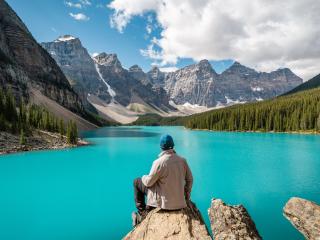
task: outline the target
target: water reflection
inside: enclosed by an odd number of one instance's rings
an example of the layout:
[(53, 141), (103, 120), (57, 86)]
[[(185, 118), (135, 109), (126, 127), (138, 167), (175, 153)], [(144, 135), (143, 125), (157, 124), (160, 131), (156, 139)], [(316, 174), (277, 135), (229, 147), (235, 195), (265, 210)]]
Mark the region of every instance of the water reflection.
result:
[(81, 137), (86, 138), (92, 138), (111, 137), (128, 138), (128, 137), (132, 138), (136, 138), (155, 137), (160, 135), (161, 134), (155, 132), (151, 132), (141, 131), (141, 128), (136, 128), (138, 127), (133, 128), (127, 127), (105, 127), (107, 128), (102, 128), (91, 131), (83, 132), (81, 133)]

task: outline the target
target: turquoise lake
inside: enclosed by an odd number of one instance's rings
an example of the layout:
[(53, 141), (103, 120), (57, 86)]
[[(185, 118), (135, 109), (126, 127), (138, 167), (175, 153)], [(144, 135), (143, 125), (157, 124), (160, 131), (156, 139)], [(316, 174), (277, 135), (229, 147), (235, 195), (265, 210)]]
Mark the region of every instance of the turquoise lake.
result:
[(0, 240), (49, 240), (58, 239), (66, 240), (77, 239), (90, 240), (121, 239), (131, 228), (131, 213), (134, 209), (132, 182), (135, 177), (148, 173), (152, 163), (159, 153), (159, 139), (161, 134), (168, 133), (172, 135), (175, 141), (177, 152), (186, 158), (194, 175), (194, 184), (192, 194), (192, 199), (201, 211), (208, 224), (207, 210), (210, 204), (211, 198), (220, 198), (229, 204), (243, 204), (248, 210), (255, 222), (260, 233), (264, 239), (303, 239), (302, 235), (282, 216), (282, 209), (287, 200), (293, 196), (301, 197), (320, 203), (320, 136), (312, 135), (255, 133), (239, 133), (192, 131), (179, 127), (156, 127), (126, 128), (104, 128), (82, 134), (93, 145), (71, 149), (13, 154), (0, 157)]

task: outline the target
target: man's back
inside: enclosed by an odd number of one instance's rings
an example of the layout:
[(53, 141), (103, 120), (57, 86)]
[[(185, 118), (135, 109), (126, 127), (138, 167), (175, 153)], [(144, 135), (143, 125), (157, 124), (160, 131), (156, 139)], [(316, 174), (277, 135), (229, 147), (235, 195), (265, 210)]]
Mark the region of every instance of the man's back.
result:
[(152, 168), (149, 175), (142, 176), (142, 181), (145, 186), (148, 187), (147, 201), (147, 205), (155, 207), (160, 207), (163, 209), (180, 209), (186, 207), (186, 198), (189, 198), (193, 181), (191, 172), (187, 163), (186, 160), (177, 155), (174, 150), (170, 150), (164, 151), (160, 154), (158, 159), (153, 162)]

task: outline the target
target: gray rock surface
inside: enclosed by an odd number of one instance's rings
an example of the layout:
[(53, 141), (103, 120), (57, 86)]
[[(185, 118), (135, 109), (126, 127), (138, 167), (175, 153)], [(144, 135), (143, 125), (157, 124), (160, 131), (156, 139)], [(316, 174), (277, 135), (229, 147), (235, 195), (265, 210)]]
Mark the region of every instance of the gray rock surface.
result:
[(167, 91), (171, 99), (173, 99), (176, 104), (183, 104), (187, 102), (191, 104), (196, 104), (206, 106), (216, 106), (216, 101), (213, 94), (214, 93), (215, 85), (217, 81), (218, 75), (212, 68), (210, 63), (206, 60), (202, 60), (197, 64), (191, 65), (172, 73), (167, 73), (163, 85), (164, 89)]
[(253, 69), (243, 66), (237, 61), (229, 68), (219, 75), (213, 70), (210, 63), (206, 60), (201, 60), (199, 63), (191, 65), (171, 73), (163, 73), (157, 68), (153, 68), (148, 74), (151, 81), (155, 84), (163, 87), (168, 93), (170, 97), (177, 104), (183, 104), (187, 102), (194, 104), (202, 105), (210, 107), (217, 106), (224, 106), (242, 102), (250, 102), (268, 99), (282, 94), (292, 89), (302, 83), (302, 79), (291, 72), (290, 69), (279, 69), (270, 73), (258, 72)]
[(227, 106), (232, 104), (265, 100), (282, 94), (292, 89), (302, 83), (302, 79), (298, 77), (288, 69), (279, 69), (270, 73), (258, 72), (253, 69), (244, 66), (236, 62), (221, 74), (217, 74), (212, 67), (209, 61), (203, 59), (198, 63), (185, 67), (174, 72), (165, 73), (160, 71), (159, 67), (153, 67), (149, 72), (145, 73), (138, 65), (134, 65), (127, 70), (123, 68), (116, 54), (101, 53), (92, 60), (87, 51), (81, 44), (79, 39), (69, 36), (64, 36), (62, 41), (58, 39), (57, 41), (42, 44), (57, 62), (70, 81), (84, 101), (88, 93), (93, 94), (110, 103), (110, 95), (105, 84), (101, 80), (96, 70), (95, 62), (98, 66), (104, 79), (116, 93), (116, 101), (126, 106), (133, 102), (143, 103), (163, 109), (170, 109), (169, 100), (173, 100), (177, 104), (183, 104), (187, 103), (200, 105), (209, 107), (222, 106)]
[(286, 204), (283, 210), (284, 215), (292, 224), (295, 227), (303, 234), (306, 239), (313, 240), (320, 240), (320, 206), (315, 203), (301, 198), (293, 197)]
[(80, 40), (69, 35), (68, 35), (57, 38), (54, 42), (42, 43), (42, 45), (55, 60), (63, 71), (72, 86), (77, 92), (81, 98), (83, 102), (87, 104), (87, 94), (94, 94), (107, 102), (109, 102), (111, 98), (108, 92), (108, 88), (107, 87), (100, 78), (98, 73), (96, 69), (95, 63), (91, 57), (88, 52), (82, 45)]
[(212, 240), (207, 230), (200, 213), (194, 204), (189, 204), (189, 207), (185, 209), (174, 211), (166, 211), (158, 209), (153, 210), (147, 215), (146, 219), (130, 232), (122, 239), (127, 240), (161, 240), (165, 239), (176, 240), (189, 240), (193, 239), (204, 240)]
[(164, 90), (160, 91), (162, 94), (158, 93), (151, 83), (143, 80), (146, 80), (145, 73), (136, 65), (132, 67), (128, 70), (123, 68), (118, 60), (117, 55), (113, 54), (102, 53), (94, 58), (99, 65), (99, 68), (103, 78), (104, 78), (116, 93), (115, 100), (124, 106), (127, 106), (131, 103), (136, 103), (147, 104), (161, 109), (165, 111), (172, 108), (169, 104), (169, 99)]
[(38, 90), (51, 99), (57, 102), (61, 105), (77, 113), (82, 113), (83, 106), (78, 96), (71, 87), (68, 81), (59, 67), (49, 54), (38, 44), (22, 21), (4, 0), (0, 0), (0, 82), (2, 86), (10, 87), (17, 98), (23, 97), (28, 100), (31, 87)]
[(237, 240), (244, 239), (248, 240), (255, 239), (255, 240), (262, 239), (257, 230), (253, 221), (250, 216), (248, 212), (242, 205), (232, 206), (225, 204), (222, 200), (218, 199), (212, 199), (211, 206), (208, 211), (209, 216), (211, 224), (211, 229), (215, 240)]
[(42, 43), (42, 45), (51, 55), (57, 62), (69, 80), (84, 102), (87, 98), (88, 94), (94, 95), (108, 103), (115, 101), (126, 107), (131, 103), (137, 103), (147, 105), (161, 109), (165, 111), (174, 109), (169, 105), (169, 98), (165, 90), (160, 87), (152, 85), (147, 76), (138, 65), (134, 65), (128, 70), (123, 68), (116, 54), (112, 54), (102, 53), (92, 58), (87, 51), (82, 45), (79, 39), (68, 35), (59, 38), (52, 42)]

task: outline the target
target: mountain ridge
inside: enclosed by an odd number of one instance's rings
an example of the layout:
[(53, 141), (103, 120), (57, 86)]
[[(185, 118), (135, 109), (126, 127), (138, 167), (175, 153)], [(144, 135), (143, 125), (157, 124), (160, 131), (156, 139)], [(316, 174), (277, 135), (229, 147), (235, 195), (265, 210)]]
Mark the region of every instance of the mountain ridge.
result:
[[(38, 44), (26, 26), (20, 18), (14, 11), (5, 1), (1, 0), (0, 3), (0, 53), (1, 57), (0, 74), (0, 84), (11, 90), (18, 102), (23, 100), (27, 103), (37, 97), (42, 95), (48, 98), (64, 108), (65, 112), (71, 111), (83, 117), (88, 117), (86, 112), (80, 99), (69, 83), (64, 74), (49, 53)], [(32, 95), (33, 88), (39, 92), (36, 96)], [(58, 116), (62, 114), (57, 111)], [(93, 128), (88, 125), (87, 128)], [(45, 105), (42, 101), (40, 104)]]
[[(108, 104), (112, 102), (118, 103), (122, 106), (138, 114), (145, 113), (170, 114), (180, 114), (180, 106), (191, 107), (195, 109), (197, 105), (202, 107), (200, 111), (205, 107), (206, 109), (224, 107), (239, 103), (260, 101), (272, 98), (280, 95), (292, 89), (302, 83), (302, 79), (297, 76), (289, 69), (278, 69), (269, 73), (265, 72), (259, 72), (251, 68), (247, 67), (236, 61), (227, 69), (219, 74), (214, 69), (208, 60), (205, 59), (172, 72), (163, 72), (157, 67), (153, 67), (149, 72), (144, 72), (140, 66), (135, 64), (127, 69), (122, 66), (121, 62), (115, 53), (108, 54), (104, 52), (91, 57), (78, 38), (69, 35), (65, 35), (49, 43), (42, 43), (42, 45), (56, 60), (70, 81), (73, 80), (81, 84), (81, 78), (78, 76), (73, 77), (69, 72), (68, 67), (78, 74), (89, 65), (83, 66), (82, 57), (87, 59), (95, 64), (95, 68), (91, 67), (91, 71), (97, 72), (87, 77), (83, 75), (83, 79), (94, 77), (95, 79), (88, 82), (94, 86), (83, 87), (86, 91), (82, 99), (83, 101), (88, 100), (88, 94), (93, 94)], [(54, 55), (55, 51), (61, 49), (59, 45), (68, 46), (68, 41), (71, 46), (75, 40), (75, 45), (81, 43), (80, 48), (87, 53), (84, 55), (69, 52), (65, 49), (61, 52), (61, 56)], [(72, 58), (73, 55), (77, 56), (72, 60), (78, 63), (78, 65), (70, 60), (68, 66), (64, 66), (68, 61), (64, 62), (64, 59)], [(102, 86), (100, 92), (96, 92), (97, 86)], [(112, 98), (109, 91), (114, 93)], [(76, 48), (70, 48), (76, 51)]]

